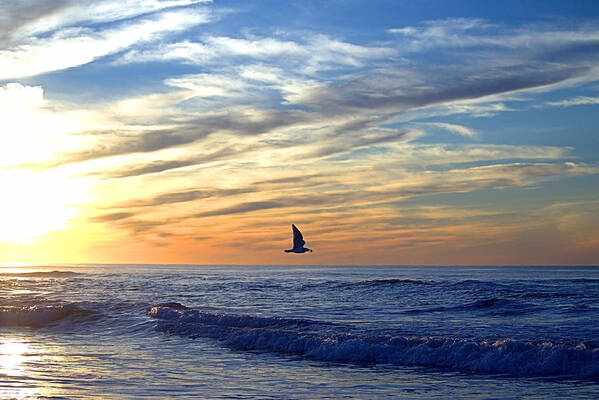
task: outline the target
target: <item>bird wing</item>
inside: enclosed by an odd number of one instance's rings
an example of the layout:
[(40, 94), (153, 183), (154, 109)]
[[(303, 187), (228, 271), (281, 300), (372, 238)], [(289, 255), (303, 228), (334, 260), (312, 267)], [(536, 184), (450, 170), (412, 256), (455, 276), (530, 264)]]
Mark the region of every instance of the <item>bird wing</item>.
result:
[(306, 243), (303, 239), (303, 237), (301, 233), (297, 227), (293, 224), (292, 223), (293, 239), (293, 248), (302, 248), (305, 244)]

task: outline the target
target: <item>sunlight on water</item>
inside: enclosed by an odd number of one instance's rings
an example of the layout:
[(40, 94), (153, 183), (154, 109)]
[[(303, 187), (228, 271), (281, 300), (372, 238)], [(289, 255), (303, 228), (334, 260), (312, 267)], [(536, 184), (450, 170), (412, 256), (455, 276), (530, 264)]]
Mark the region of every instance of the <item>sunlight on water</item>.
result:
[(27, 357), (28, 349), (28, 345), (23, 342), (11, 340), (5, 340), (0, 346), (0, 374), (4, 376), (13, 377), (23, 376), (25, 373), (25, 366), (23, 365)]
[[(24, 338), (13, 337), (6, 339), (0, 339), (0, 399), (16, 399), (20, 400), (46, 398), (60, 395), (62, 390), (53, 379), (39, 379), (43, 376), (47, 377), (58, 372), (53, 363), (59, 360), (63, 360), (62, 356), (57, 354), (51, 347), (41, 348)], [(64, 348), (59, 352), (64, 354)]]
[(25, 399), (29, 397), (29, 389), (26, 384), (27, 378), (27, 372), (26, 363), (30, 352), (28, 344), (20, 340), (9, 339), (0, 342), (0, 398), (5, 399)]
[(8, 263), (0, 263), (0, 274), (10, 273), (14, 273), (27, 272), (30, 270), (28, 267), (33, 267), (29, 264), (21, 263), (12, 263), (6, 262)]

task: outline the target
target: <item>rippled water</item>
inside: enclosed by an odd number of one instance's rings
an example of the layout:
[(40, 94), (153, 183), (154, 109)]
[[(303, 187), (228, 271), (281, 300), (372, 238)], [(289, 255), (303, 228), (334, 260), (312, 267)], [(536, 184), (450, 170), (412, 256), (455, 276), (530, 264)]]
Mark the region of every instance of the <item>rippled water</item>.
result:
[(395, 398), (418, 399), (445, 398), (494, 399), (535, 398), (599, 399), (599, 267), (221, 267), (189, 266), (91, 265), (5, 269), (0, 274), (0, 398), (274, 398), (314, 399), (319, 398)]

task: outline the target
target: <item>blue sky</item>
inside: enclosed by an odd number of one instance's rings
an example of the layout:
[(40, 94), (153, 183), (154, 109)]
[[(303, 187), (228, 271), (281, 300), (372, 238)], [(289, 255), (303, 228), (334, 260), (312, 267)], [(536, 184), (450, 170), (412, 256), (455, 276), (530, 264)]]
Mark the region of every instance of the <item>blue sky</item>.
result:
[[(0, 153), (3, 185), (13, 195), (0, 204), (6, 224), (0, 235), (1, 262), (106, 262), (444, 264), (596, 264), (599, 259), (597, 121), (599, 102), (599, 7), (593, 1), (305, 1), (275, 2), (173, 0), (27, 1), (6, 1), (0, 7), (0, 115), (7, 121)], [(290, 258), (279, 250), (287, 245), (291, 222), (301, 227), (315, 252), (308, 258)], [(243, 249), (254, 242), (252, 257)]]

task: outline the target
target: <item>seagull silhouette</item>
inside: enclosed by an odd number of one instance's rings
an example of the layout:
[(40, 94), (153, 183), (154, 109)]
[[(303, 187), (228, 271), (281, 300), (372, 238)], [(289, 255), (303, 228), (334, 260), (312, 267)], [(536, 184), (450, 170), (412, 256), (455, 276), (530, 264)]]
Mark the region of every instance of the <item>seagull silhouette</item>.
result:
[(293, 238), (293, 248), (284, 250), (285, 252), (290, 253), (299, 253), (312, 252), (312, 250), (308, 248), (304, 247), (305, 243), (306, 243), (303, 239), (302, 233), (299, 230), (294, 224), (292, 224)]

